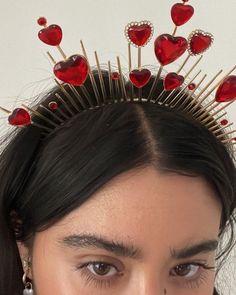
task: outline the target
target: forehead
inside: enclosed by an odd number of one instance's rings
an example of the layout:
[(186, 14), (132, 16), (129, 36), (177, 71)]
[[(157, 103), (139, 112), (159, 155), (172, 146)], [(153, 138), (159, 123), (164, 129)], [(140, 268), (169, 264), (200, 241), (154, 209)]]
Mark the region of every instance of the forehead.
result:
[(175, 174), (162, 174), (151, 167), (148, 167), (140, 170), (131, 170), (116, 177), (99, 190), (78, 208), (69, 214), (59, 222), (60, 227), (59, 230), (67, 233), (71, 232), (80, 231), (96, 232), (112, 238), (122, 237), (123, 238), (128, 237), (133, 240), (137, 241), (150, 240), (150, 237), (157, 241), (164, 238), (168, 241), (179, 236), (183, 242), (189, 242), (191, 240), (212, 236), (215, 232), (215, 237), (219, 228), (221, 212), (221, 206), (215, 194), (205, 180), (199, 177), (191, 177)]

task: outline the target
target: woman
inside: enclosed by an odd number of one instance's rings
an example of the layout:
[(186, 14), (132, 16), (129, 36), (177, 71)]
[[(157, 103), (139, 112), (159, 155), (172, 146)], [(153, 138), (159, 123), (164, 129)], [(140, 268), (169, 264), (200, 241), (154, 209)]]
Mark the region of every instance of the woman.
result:
[[(31, 125), (12, 134), (1, 155), (0, 164), (1, 189), (0, 194), (0, 228), (1, 232), (0, 247), (1, 255), (0, 294), (20, 295), (25, 287), (24, 294), (49, 295), (101, 294), (124, 295), (128, 294), (145, 295), (157, 294), (192, 295), (225, 294), (216, 287), (215, 278), (221, 266), (216, 264), (220, 257), (226, 258), (234, 244), (234, 232), (236, 197), (236, 172), (231, 151), (207, 128), (183, 110), (185, 95), (174, 109), (158, 104), (135, 102), (112, 103), (76, 115), (41, 142), (41, 129)], [(67, 99), (61, 88), (56, 87), (33, 107), (43, 113), (40, 103), (46, 106), (58, 92), (62, 98)], [(232, 229), (230, 241), (223, 248), (221, 243), (225, 232)], [(142, 97), (148, 97), (154, 76), (143, 89)], [(153, 94), (161, 93), (164, 87), (160, 79)], [(87, 91), (93, 96), (91, 81), (87, 80), (85, 84)], [(109, 91), (107, 72), (103, 71), (106, 90)], [(75, 94), (67, 87), (67, 91), (75, 101)], [(115, 98), (119, 101), (121, 95), (118, 91)], [(126, 88), (130, 93), (130, 85), (127, 81)], [(98, 84), (98, 74), (94, 71), (95, 78)], [(171, 97), (176, 98), (177, 90)], [(167, 98), (168, 92), (162, 98)]]

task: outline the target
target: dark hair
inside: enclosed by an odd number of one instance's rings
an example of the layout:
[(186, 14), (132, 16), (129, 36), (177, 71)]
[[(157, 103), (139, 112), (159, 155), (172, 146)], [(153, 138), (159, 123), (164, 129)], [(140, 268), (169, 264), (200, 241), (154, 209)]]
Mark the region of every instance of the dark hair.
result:
[[(98, 189), (118, 174), (131, 169), (140, 169), (150, 165), (164, 173), (175, 172), (193, 177), (198, 176), (203, 176), (214, 190), (222, 205), (222, 212), (219, 236), (221, 240), (226, 230), (231, 229), (231, 236), (226, 246), (222, 249), (217, 258), (227, 257), (233, 246), (236, 199), (236, 170), (233, 161), (233, 153), (206, 127), (183, 110), (183, 98), (181, 98), (175, 108), (169, 108), (163, 105), (138, 101), (132, 102), (122, 101), (122, 90), (117, 88), (115, 95), (118, 103), (114, 104), (105, 103), (102, 107), (81, 112), (56, 129), (42, 140), (42, 129), (31, 125), (24, 128), (15, 128), (10, 135), (6, 137), (2, 143), (3, 148), (0, 160), (0, 177), (1, 181), (0, 192), (0, 255), (1, 259), (0, 282), (0, 294), (6, 294), (17, 295), (21, 294), (24, 287), (22, 283), (23, 270), (17, 246), (16, 239), (26, 243), (33, 239), (35, 233), (49, 227), (83, 203)], [(60, 107), (69, 116), (69, 112), (55, 96), (56, 92), (66, 100), (66, 95), (59, 87), (55, 87), (31, 108), (40, 109), (40, 104), (47, 106), (50, 101), (57, 101)], [(17, 232), (10, 215), (14, 210), (22, 222), (22, 227)], [(155, 87), (151, 98), (157, 97), (163, 90), (163, 84), (160, 79)], [(147, 97), (155, 77), (153, 75), (150, 81), (142, 90), (142, 97)], [(83, 109), (72, 89), (65, 84), (65, 88), (80, 109)], [(95, 104), (95, 98), (90, 78), (84, 84)], [(102, 70), (104, 83), (109, 97), (108, 71)], [(126, 90), (129, 97), (132, 89), (131, 84), (122, 77), (125, 83)], [(87, 102), (81, 87), (75, 87), (83, 99)], [(33, 115), (34, 121), (46, 125), (39, 117)], [(98, 86), (100, 81), (97, 73), (94, 69), (93, 73)], [(134, 94), (138, 95), (138, 89), (133, 87)], [(169, 92), (165, 92), (162, 99), (166, 99)], [(215, 286), (214, 295), (219, 294)], [(176, 91), (171, 96), (175, 96), (180, 92)], [(46, 111), (44, 116), (51, 117)], [(40, 112), (44, 113), (41, 106)], [(102, 95), (100, 87), (98, 91)], [(55, 113), (60, 116), (56, 109)]]

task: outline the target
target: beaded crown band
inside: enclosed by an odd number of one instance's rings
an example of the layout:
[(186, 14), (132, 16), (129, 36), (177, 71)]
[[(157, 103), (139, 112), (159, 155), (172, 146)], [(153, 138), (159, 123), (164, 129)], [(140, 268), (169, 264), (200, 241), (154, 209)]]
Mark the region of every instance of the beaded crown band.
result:
[[(61, 27), (55, 24), (47, 25), (46, 17), (40, 17), (37, 22), (42, 28), (38, 34), (39, 39), (48, 45), (57, 47), (64, 60), (57, 62), (48, 51), (47, 54), (54, 65), (53, 69), (56, 85), (65, 98), (57, 92), (47, 106), (40, 104), (39, 108), (35, 110), (23, 104), (21, 108), (16, 108), (12, 112), (2, 107), (0, 109), (9, 114), (8, 121), (11, 125), (25, 128), (29, 125), (33, 125), (42, 129), (42, 133), (46, 135), (57, 129), (77, 113), (102, 106), (107, 103), (116, 103), (114, 92), (118, 89), (122, 94), (122, 101), (143, 101), (161, 105), (170, 108), (178, 108), (182, 105), (182, 111), (186, 112), (203, 124), (223, 143), (227, 145), (232, 145), (236, 143), (235, 130), (231, 130), (232, 123), (227, 120), (225, 109), (236, 100), (236, 76), (232, 74), (236, 66), (221, 78), (222, 69), (202, 88), (201, 84), (206, 80), (206, 74), (198, 80), (201, 70), (192, 78), (188, 78), (202, 59), (202, 54), (212, 45), (213, 39), (212, 34), (199, 30), (193, 31), (187, 39), (176, 35), (178, 27), (183, 25), (191, 19), (195, 11), (191, 5), (187, 4), (188, 0), (181, 0), (183, 2), (174, 4), (171, 9), (171, 18), (175, 26), (172, 34), (162, 34), (154, 40), (154, 53), (159, 64), (155, 78), (151, 80), (152, 74), (149, 69), (141, 66), (141, 49), (152, 40), (154, 29), (152, 23), (148, 21), (132, 22), (125, 27), (125, 33), (128, 43), (128, 55), (129, 63), (128, 80), (131, 85), (131, 95), (128, 96), (119, 56), (117, 56), (118, 71), (112, 70), (110, 60), (108, 64), (109, 93), (107, 93), (97, 52), (95, 51), (96, 64), (99, 80), (96, 81), (82, 40), (80, 41), (83, 54), (75, 54), (67, 57), (60, 45), (63, 33)], [(164, 67), (180, 58), (187, 51), (187, 55), (177, 72), (170, 72), (163, 77), (161, 75)], [(132, 69), (131, 58), (131, 45), (138, 49), (138, 67)], [(188, 72), (182, 75), (180, 74), (191, 58), (200, 55)], [(96, 100), (96, 106), (92, 102), (92, 98), (85, 86), (87, 79), (90, 79), (93, 91), (93, 96)], [(141, 94), (146, 85), (152, 81), (148, 97), (144, 99)], [(161, 81), (164, 89), (159, 93), (155, 93), (155, 87)], [(43, 123), (39, 124), (35, 118), (40, 118)], [(133, 95), (135, 90), (138, 95)]]

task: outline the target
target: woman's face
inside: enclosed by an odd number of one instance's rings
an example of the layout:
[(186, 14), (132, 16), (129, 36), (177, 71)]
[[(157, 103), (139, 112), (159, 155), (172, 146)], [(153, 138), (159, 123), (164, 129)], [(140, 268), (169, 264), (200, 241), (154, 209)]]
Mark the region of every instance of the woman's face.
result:
[[(62, 295), (112, 295), (155, 295), (159, 294), (180, 295), (213, 295), (215, 271), (211, 269), (205, 269), (204, 264), (212, 268), (215, 264), (215, 259), (221, 213), (221, 206), (214, 193), (202, 178), (190, 177), (174, 174), (161, 174), (149, 166), (142, 170), (131, 170), (116, 177), (94, 195), (80, 207), (69, 214), (49, 229), (36, 234), (32, 251), (32, 271), (29, 275), (33, 281), (33, 285), (36, 295), (47, 295), (51, 294)], [(22, 253), (24, 246), (19, 245)]]

